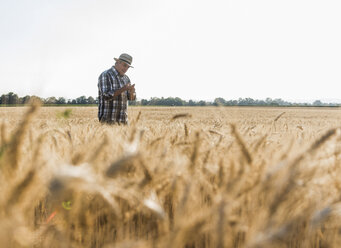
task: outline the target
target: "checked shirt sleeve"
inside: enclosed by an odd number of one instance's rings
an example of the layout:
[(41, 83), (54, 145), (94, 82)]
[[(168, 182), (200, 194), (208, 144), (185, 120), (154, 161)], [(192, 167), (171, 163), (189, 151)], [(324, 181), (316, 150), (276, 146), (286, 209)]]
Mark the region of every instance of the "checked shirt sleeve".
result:
[(102, 73), (99, 78), (98, 86), (100, 95), (106, 100), (109, 100), (114, 98), (114, 88), (113, 90), (112, 85), (110, 82), (110, 76), (106, 73)]

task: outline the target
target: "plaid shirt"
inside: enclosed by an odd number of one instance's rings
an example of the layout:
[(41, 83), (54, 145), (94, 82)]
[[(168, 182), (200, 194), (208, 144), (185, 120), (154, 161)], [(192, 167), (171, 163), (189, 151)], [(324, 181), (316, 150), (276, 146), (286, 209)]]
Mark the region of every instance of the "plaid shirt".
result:
[(126, 84), (130, 83), (130, 79), (125, 75), (121, 77), (113, 65), (113, 67), (105, 71), (100, 75), (98, 80), (99, 100), (98, 117), (100, 122), (113, 123), (119, 123), (128, 124), (127, 112), (128, 100), (131, 99), (128, 91), (126, 91), (114, 98), (115, 91), (121, 88)]

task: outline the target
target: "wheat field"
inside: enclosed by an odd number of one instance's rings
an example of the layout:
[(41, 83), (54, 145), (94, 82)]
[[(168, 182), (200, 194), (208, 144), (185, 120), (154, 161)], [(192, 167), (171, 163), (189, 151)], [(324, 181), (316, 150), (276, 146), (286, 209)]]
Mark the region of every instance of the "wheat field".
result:
[(341, 136), (340, 132), (341, 110), (337, 108), (298, 108), (218, 107), (130, 107), (129, 112), (129, 126), (111, 126), (99, 124), (97, 120), (97, 108), (87, 107), (42, 107), (35, 104), (29, 107), (0, 108), (0, 233), (1, 247), (120, 247), (124, 248), (167, 247), (205, 248), (222, 247), (339, 247), (341, 243)]

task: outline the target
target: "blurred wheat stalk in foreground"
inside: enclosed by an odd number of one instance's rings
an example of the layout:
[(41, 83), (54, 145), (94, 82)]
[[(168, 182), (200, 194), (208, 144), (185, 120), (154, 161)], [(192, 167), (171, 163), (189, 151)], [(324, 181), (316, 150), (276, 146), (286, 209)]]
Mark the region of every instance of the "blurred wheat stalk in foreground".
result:
[[(313, 125), (310, 121), (297, 123), (290, 116), (276, 113), (272, 118), (244, 118), (242, 110), (236, 115), (224, 109), (205, 109), (206, 113), (187, 112), (175, 113), (170, 110), (150, 110), (149, 117), (145, 118), (143, 113), (133, 112), (131, 126), (102, 126), (92, 119), (82, 118), (82, 111), (77, 118), (69, 118), (74, 113), (69, 110), (58, 114), (49, 109), (51, 118), (39, 119), (39, 105), (33, 104), (27, 111), (20, 124), (13, 124), (3, 121), (1, 125), (0, 142), (0, 238), (3, 247), (113, 247), (206, 247), (336, 247), (340, 242), (340, 227), (341, 201), (339, 196), (341, 167), (340, 160), (340, 131), (336, 123)], [(164, 117), (157, 117), (151, 122), (154, 111), (168, 111)]]

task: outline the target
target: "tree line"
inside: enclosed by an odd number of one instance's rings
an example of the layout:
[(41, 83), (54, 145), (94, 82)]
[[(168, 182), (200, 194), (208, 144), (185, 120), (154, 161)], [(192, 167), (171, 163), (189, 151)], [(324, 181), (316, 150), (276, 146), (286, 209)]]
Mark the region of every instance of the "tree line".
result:
[[(141, 106), (331, 106), (329, 107), (341, 106), (341, 104), (337, 103), (324, 103), (320, 100), (317, 100), (312, 103), (294, 103), (283, 100), (279, 98), (274, 99), (270, 98), (266, 98), (265, 100), (260, 100), (249, 98), (240, 98), (237, 100), (226, 100), (222, 97), (216, 98), (212, 101), (208, 101), (200, 100), (199, 101), (191, 100), (186, 101), (178, 97), (171, 97), (163, 98), (153, 97), (148, 100), (144, 99), (134, 101), (130, 101), (130, 105)], [(19, 97), (16, 93), (10, 92), (9, 93), (1, 95), (0, 100), (0, 105), (19, 105), (28, 104), (31, 100), (36, 99), (40, 100), (44, 105), (94, 105), (98, 104), (98, 97), (95, 98), (91, 96), (87, 97), (83, 96), (73, 99), (67, 99), (63, 97), (54, 97), (43, 98), (36, 96), (31, 96), (27, 95), (23, 97)]]
[(98, 98), (96, 98), (96, 99), (91, 96), (87, 97), (85, 96), (81, 96), (75, 99), (67, 99), (63, 97), (59, 97), (57, 98), (53, 96), (53, 97), (44, 98), (36, 96), (32, 95), (34, 96), (27, 95), (23, 97), (20, 97), (16, 94), (12, 92), (7, 93), (9, 94), (2, 94), (0, 98), (0, 104), (7, 105), (15, 105), (28, 104), (31, 100), (35, 99), (40, 101), (42, 103), (48, 105), (67, 105), (65, 104), (72, 105), (85, 105), (89, 104), (89, 105), (98, 103)]

